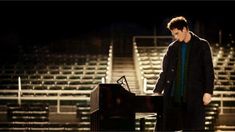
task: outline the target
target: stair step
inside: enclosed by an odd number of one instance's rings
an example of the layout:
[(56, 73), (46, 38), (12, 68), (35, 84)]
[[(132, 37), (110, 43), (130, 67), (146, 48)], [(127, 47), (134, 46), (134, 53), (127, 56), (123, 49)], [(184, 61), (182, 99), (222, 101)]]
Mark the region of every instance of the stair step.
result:
[(134, 63), (133, 58), (129, 57), (114, 57), (113, 61), (112, 76), (111, 82), (117, 83), (115, 82), (123, 76), (127, 77), (126, 78), (131, 91), (131, 92), (136, 93), (140, 93), (140, 91), (138, 87), (139, 87), (137, 81), (136, 73)]
[(125, 74), (125, 75), (121, 73), (114, 73), (112, 78), (116, 78), (117, 79), (123, 76), (126, 76), (124, 77), (128, 80), (132, 80), (136, 81), (136, 79), (137, 81), (136, 76), (134, 76), (127, 74), (129, 75)]
[(112, 69), (114, 73), (116, 71), (120, 72), (124, 72), (135, 73), (135, 69), (133, 68), (128, 68), (130, 69), (126, 68), (125, 69), (123, 68), (114, 68)]
[(126, 65), (128, 66), (113, 66), (113, 71), (114, 69), (125, 70), (135, 70), (134, 67), (135, 66), (130, 66)]

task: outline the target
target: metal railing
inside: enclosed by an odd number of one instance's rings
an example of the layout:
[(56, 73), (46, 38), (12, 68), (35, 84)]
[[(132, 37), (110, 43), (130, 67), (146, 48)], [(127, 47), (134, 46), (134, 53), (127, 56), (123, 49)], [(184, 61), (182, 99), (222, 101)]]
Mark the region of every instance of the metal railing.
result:
[[(84, 95), (90, 95), (91, 91), (92, 90), (22, 90), (18, 89), (20, 90), (0, 90), (0, 93), (12, 93), (19, 94), (16, 96), (0, 96), (0, 100), (17, 100), (19, 104), (23, 100), (52, 100), (57, 101), (57, 113), (60, 113), (60, 109), (61, 103), (59, 102), (66, 100), (84, 100), (89, 101), (90, 99), (90, 97)], [(45, 94), (56, 94), (56, 96), (45, 96), (41, 95), (37, 96), (26, 96), (28, 95), (22, 96), (26, 93), (27, 94), (31, 93), (32, 94), (36, 94), (40, 93)], [(63, 96), (62, 96), (62, 94), (70, 94), (74, 96)], [(82, 96), (75, 96), (77, 94), (85, 94)]]
[(109, 83), (111, 82), (112, 76), (112, 72), (113, 58), (113, 44), (111, 44), (109, 50), (108, 64), (107, 71), (106, 82)]
[(136, 40), (139, 39), (153, 39), (154, 41), (154, 46), (157, 46), (157, 40), (160, 39), (171, 39), (173, 42), (174, 38), (171, 36), (133, 36), (132, 41), (134, 43), (136, 43)]
[(142, 69), (140, 62), (139, 54), (138, 52), (136, 43), (134, 41), (133, 46), (133, 58), (136, 71), (137, 79), (140, 90), (141, 95), (142, 94), (144, 93), (144, 88), (143, 90), (144, 86), (144, 82), (143, 73), (141, 67)]
[[(224, 114), (224, 110), (229, 109), (234, 109), (235, 111), (235, 106), (230, 106), (228, 107), (224, 106), (224, 102), (226, 101), (230, 101), (235, 102), (235, 97), (234, 99), (235, 95), (235, 91), (214, 91), (213, 95), (214, 93), (214, 95), (218, 95), (220, 96), (216, 96), (212, 97), (212, 101), (219, 101), (220, 103), (219, 108), (220, 106), (220, 114)], [(230, 97), (225, 96), (227, 95), (230, 95)]]

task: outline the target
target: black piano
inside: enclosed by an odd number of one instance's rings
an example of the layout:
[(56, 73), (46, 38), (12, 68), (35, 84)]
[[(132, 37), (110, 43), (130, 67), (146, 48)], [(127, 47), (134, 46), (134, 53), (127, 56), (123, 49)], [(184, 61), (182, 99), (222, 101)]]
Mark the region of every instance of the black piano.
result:
[(100, 84), (92, 91), (91, 96), (90, 102), (91, 110), (91, 131), (135, 131), (135, 113), (145, 112), (158, 113), (156, 114), (157, 126), (157, 130), (162, 130), (162, 124), (163, 100), (162, 96), (137, 96), (133, 93), (130, 92), (125, 89), (119, 84)]

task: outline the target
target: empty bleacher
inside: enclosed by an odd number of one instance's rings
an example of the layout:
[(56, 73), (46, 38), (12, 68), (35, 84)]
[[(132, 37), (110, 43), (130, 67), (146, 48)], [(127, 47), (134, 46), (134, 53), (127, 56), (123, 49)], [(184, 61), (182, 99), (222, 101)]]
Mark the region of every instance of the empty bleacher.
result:
[[(22, 92), (21, 93), (22, 99), (31, 98), (31, 97), (35, 98), (38, 96), (47, 97), (51, 97), (52, 99), (59, 94), (61, 94), (60, 96), (78, 96), (87, 97), (83, 95), (89, 94), (89, 92), (97, 85), (95, 84), (101, 83), (101, 79), (106, 77), (107, 73), (108, 61), (108, 55), (49, 55), (51, 54), (39, 56), (36, 54), (24, 54), (22, 58), (21, 58), (14, 64), (3, 63), (0, 68), (1, 72), (0, 77), (1, 94), (0, 99), (16, 99), (17, 95), (18, 85), (18, 77), (22, 78), (21, 79)], [(79, 92), (84, 93), (79, 96)], [(8, 96), (10, 98), (4, 98)]]
[[(83, 105), (80, 106), (81, 102), (85, 102), (89, 106), (90, 93), (102, 80), (107, 81), (109, 80), (109, 75), (111, 51), (101, 54), (73, 54), (51, 53), (47, 49), (38, 47), (31, 49), (31, 52), (23, 51), (14, 58), (14, 60), (8, 61), (6, 58), (0, 60), (1, 63), (0, 68), (0, 98), (1, 102), (0, 104), (2, 109), (1, 113), (6, 113), (9, 120), (5, 120), (0, 123), (2, 127), (1, 131), (55, 131), (74, 131), (83, 130), (83, 124), (87, 124), (85, 128), (89, 128), (89, 120), (77, 120), (73, 122), (68, 121), (60, 122), (54, 121), (55, 119), (49, 120), (52, 118), (51, 113), (56, 113), (61, 114), (66, 113), (76, 115), (76, 110), (74, 109), (76, 106), (83, 109)], [(33, 104), (47, 104), (47, 116), (39, 116), (40, 111), (36, 116), (28, 116), (36, 114), (32, 109)], [(10, 105), (24, 104), (16, 108)], [(68, 111), (64, 110), (66, 107), (70, 107)], [(81, 117), (82, 119), (87, 117)], [(4, 58), (4, 56), (0, 57)]]

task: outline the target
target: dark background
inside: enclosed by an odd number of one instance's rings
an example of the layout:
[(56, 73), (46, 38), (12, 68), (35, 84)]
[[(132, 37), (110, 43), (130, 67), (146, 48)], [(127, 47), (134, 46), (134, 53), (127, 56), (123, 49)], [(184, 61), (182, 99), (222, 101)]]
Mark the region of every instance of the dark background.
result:
[(48, 2), (44, 1), (36, 1), (4, 2), (0, 1), (0, 43), (2, 47), (6, 47), (8, 48), (17, 45), (30, 45), (34, 44), (43, 45), (49, 45), (53, 44), (62, 45), (68, 45), (74, 42), (79, 42), (86, 45), (97, 43), (97, 45), (104, 44), (111, 42), (118, 43), (121, 45), (128, 45), (132, 43), (131, 40), (133, 35), (153, 35), (155, 29), (157, 35), (170, 35), (170, 32), (166, 28), (166, 24), (173, 16), (182, 15), (186, 17), (189, 21), (191, 30), (198, 34), (199, 36), (204, 37), (212, 43), (219, 43), (219, 31), (222, 30), (222, 43), (225, 44), (229, 43), (233, 38), (235, 26), (234, 14), (235, 2), (227, 1), (228, 2), (218, 1), (165, 1), (131, 1), (127, 2), (123, 1), (86, 1), (72, 1), (68, 2), (64, 1), (52, 1)]

